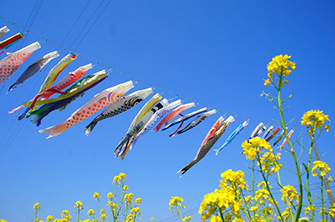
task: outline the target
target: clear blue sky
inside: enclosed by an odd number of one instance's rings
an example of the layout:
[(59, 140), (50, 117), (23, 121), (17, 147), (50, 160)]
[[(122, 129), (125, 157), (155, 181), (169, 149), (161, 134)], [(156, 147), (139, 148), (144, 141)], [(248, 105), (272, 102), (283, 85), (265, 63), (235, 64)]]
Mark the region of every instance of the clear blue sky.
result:
[[(108, 79), (88, 92), (61, 112), (56, 111), (45, 118), (39, 129), (28, 120), (16, 121), (18, 114), (9, 115), (7, 111), (28, 100), (37, 92), (47, 73), (60, 59), (55, 59), (41, 72), (5, 96), (5, 91), (30, 64), (49, 52), (60, 48), (1, 19), (0, 26), (7, 25), (11, 30), (7, 37), (20, 31), (27, 35), (24, 45), (39, 41), (43, 45), (13, 75), (6, 84), (0, 96), (0, 116), (2, 124), (0, 131), (0, 151), (7, 150), (0, 160), (0, 217), (9, 221), (29, 221), (33, 216), (32, 205), (40, 201), (42, 219), (50, 214), (59, 217), (62, 210), (67, 209), (73, 212), (76, 200), (83, 201), (85, 209), (100, 209), (93, 199), (93, 193), (98, 192), (105, 197), (112, 188), (113, 176), (121, 172), (127, 173), (130, 190), (143, 199), (142, 208), (143, 222), (154, 216), (157, 221), (171, 217), (172, 213), (167, 209), (170, 196), (182, 196), (188, 208), (197, 211), (203, 196), (219, 186), (220, 173), (228, 169), (245, 170), (245, 157), (240, 154), (242, 143), (261, 120), (270, 123), (279, 118), (271, 103), (259, 95), (264, 90), (274, 93), (272, 89), (262, 86), (267, 73), (266, 65), (276, 54), (289, 54), (297, 64), (297, 69), (289, 77), (291, 84), (285, 88), (285, 94), (294, 93), (293, 98), (285, 104), (290, 108), (286, 111), (287, 119), (296, 118), (290, 126), (296, 129), (296, 136), (305, 129), (300, 126), (300, 119), (304, 112), (313, 109), (322, 109), (334, 121), (335, 113), (334, 95), (335, 31), (335, 1), (175, 1), (112, 1), (76, 50), (81, 55), (61, 73), (58, 80), (78, 67), (89, 63), (88, 57), (156, 86), (155, 92), (162, 93), (163, 89), (172, 91), (182, 96), (219, 108), (219, 112), (189, 132), (173, 138), (167, 137), (172, 130), (144, 135), (123, 161), (113, 157), (113, 150), (141, 107), (140, 105), (116, 117), (100, 122), (88, 138), (82, 131), (94, 116), (76, 125), (57, 137), (47, 140), (38, 130), (63, 122), (78, 108), (103, 89), (133, 79), (113, 71)], [(44, 1), (30, 30), (60, 44), (80, 14), (84, 13), (62, 45), (74, 49), (97, 16), (93, 18), (80, 36), (78, 35), (101, 1), (92, 1), (82, 13), (86, 1)], [(217, 157), (212, 151), (180, 179), (175, 173), (193, 159), (206, 133), (219, 116), (231, 112), (236, 118), (214, 148), (218, 148), (235, 128), (246, 119), (250, 118), (249, 126), (226, 148)], [(1, 15), (24, 27), (36, 1), (3, 1)], [(334, 157), (335, 138), (332, 126), (331, 131), (321, 137), (317, 143), (321, 153), (328, 153), (325, 157), (331, 168), (335, 170)], [(131, 92), (148, 87), (140, 81)], [(294, 181), (292, 174), (287, 174), (283, 180), (287, 183)], [(97, 64), (88, 74), (104, 69)], [(176, 96), (165, 91), (162, 95), (169, 99)], [(62, 58), (68, 53), (63, 50), (59, 50)], [(199, 103), (192, 111), (205, 106)], [(16, 44), (7, 51), (12, 52), (17, 48)], [(195, 221), (201, 220), (194, 213)], [(307, 139), (304, 135), (304, 140), (307, 146)], [(104, 2), (97, 14), (101, 12)]]

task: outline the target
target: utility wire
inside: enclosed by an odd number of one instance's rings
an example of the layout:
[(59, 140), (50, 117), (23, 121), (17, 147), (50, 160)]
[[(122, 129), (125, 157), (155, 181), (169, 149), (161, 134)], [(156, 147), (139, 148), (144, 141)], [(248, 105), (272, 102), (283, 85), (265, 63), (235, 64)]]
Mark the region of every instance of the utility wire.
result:
[(79, 42), (74, 51), (76, 51), (79, 46), (81, 43), (85, 38), (92, 28), (103, 13), (110, 3), (112, 1), (110, 0), (109, 1), (105, 6), (101, 12), (92, 24), (83, 37)]
[(86, 4), (82, 10), (81, 11), (79, 15), (71, 27), (68, 32), (65, 36), (64, 38), (60, 44), (60, 45), (64, 45), (63, 44), (73, 29), (79, 20), (80, 18), (83, 14), (90, 2), (90, 0), (88, 0)]
[(94, 16), (95, 15), (102, 4), (104, 0), (101, 0), (100, 4), (98, 6), (90, 17), (89, 19), (79, 33), (76, 38), (72, 43), (69, 48), (73, 48), (71, 47), (75, 44), (79, 37), (81, 37), (82, 32), (84, 31), (86, 27), (93, 18)]

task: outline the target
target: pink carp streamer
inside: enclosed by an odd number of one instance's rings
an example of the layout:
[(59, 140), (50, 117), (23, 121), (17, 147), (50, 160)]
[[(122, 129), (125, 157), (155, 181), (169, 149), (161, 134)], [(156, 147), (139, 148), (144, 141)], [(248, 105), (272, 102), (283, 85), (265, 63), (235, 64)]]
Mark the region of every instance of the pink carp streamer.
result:
[(1, 84), (7, 81), (16, 70), (30, 57), (33, 52), (41, 47), (39, 43), (35, 42), (28, 46), (17, 51), (13, 53), (7, 53), (7, 57), (6, 57), (0, 61), (0, 84)]
[(55, 137), (67, 129), (76, 124), (84, 120), (98, 111), (120, 99), (127, 91), (134, 87), (132, 81), (129, 81), (107, 89), (94, 96), (94, 98), (77, 110), (64, 122), (55, 126), (50, 127), (46, 129), (38, 131), (41, 133), (45, 133), (50, 135), (47, 138)]
[[(287, 138), (285, 138), (283, 142), (280, 146), (280, 149), (282, 149), (287, 142)], [(292, 128), (288, 134), (288, 135), (289, 140), (292, 136), (294, 132), (294, 131)]]
[(217, 121), (216, 121), (207, 134), (205, 138), (200, 146), (200, 150), (202, 146), (207, 142), (209, 138), (211, 138), (220, 127), (221, 124), (224, 119), (221, 115)]
[(185, 104), (180, 106), (176, 108), (172, 111), (158, 124), (154, 130), (156, 132), (158, 132), (163, 125), (166, 125), (176, 117), (183, 111), (193, 107), (196, 105), (192, 102), (192, 103)]

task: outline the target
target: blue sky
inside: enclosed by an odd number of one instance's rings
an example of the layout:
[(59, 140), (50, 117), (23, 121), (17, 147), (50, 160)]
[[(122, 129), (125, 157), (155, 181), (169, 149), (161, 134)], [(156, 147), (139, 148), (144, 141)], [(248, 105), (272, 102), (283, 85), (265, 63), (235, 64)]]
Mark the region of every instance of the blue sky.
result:
[[(0, 129), (0, 151), (7, 150), (0, 160), (0, 217), (10, 221), (29, 221), (33, 216), (32, 207), (35, 202), (40, 202), (42, 206), (41, 216), (45, 217), (50, 214), (58, 217), (63, 209), (74, 210), (73, 205), (78, 199), (83, 201), (85, 209), (100, 209), (93, 199), (93, 193), (98, 192), (104, 196), (111, 190), (113, 176), (121, 172), (127, 173), (130, 190), (143, 199), (142, 208), (143, 222), (154, 216), (157, 221), (172, 217), (172, 213), (167, 209), (170, 196), (182, 196), (189, 209), (197, 209), (204, 195), (218, 187), (221, 173), (227, 169), (246, 170), (244, 156), (240, 155), (241, 145), (260, 121), (273, 124), (280, 117), (269, 101), (259, 96), (263, 90), (274, 93), (273, 89), (262, 85), (267, 73), (266, 64), (277, 54), (290, 54), (298, 69), (289, 76), (290, 84), (285, 89), (284, 95), (295, 94), (287, 103), (286, 119), (295, 118), (290, 127), (295, 127), (297, 137), (302, 130), (305, 143), (307, 145), (306, 130), (299, 125), (302, 114), (311, 109), (321, 109), (333, 119), (335, 115), (334, 94), (334, 77), (335, 47), (334, 16), (335, 2), (331, 1), (218, 1), (112, 1), (86, 36), (82, 38), (108, 1), (103, 2), (96, 15), (89, 21), (101, 1), (91, 1), (83, 12), (86, 1), (44, 1), (30, 30), (45, 37), (48, 42), (0, 18), (0, 27), (7, 25), (11, 30), (5, 38), (20, 31), (26, 35), (24, 46), (39, 41), (43, 45), (13, 75), (6, 83), (0, 95), (0, 117), (3, 125)], [(55, 138), (45, 140), (45, 135), (39, 134), (38, 130), (63, 122), (78, 108), (104, 89), (123, 82), (140, 80), (131, 92), (155, 85), (155, 91), (170, 99), (177, 95), (185, 102), (200, 102), (192, 111), (208, 105), (219, 109), (218, 113), (187, 133), (171, 138), (167, 137), (173, 130), (144, 135), (123, 161), (113, 157), (113, 150), (128, 128), (133, 118), (144, 103), (116, 117), (102, 121), (87, 138), (82, 131), (94, 116), (74, 126)], [(55, 111), (47, 117), (38, 128), (28, 120), (16, 121), (18, 114), (8, 115), (8, 111), (33, 97), (49, 70), (68, 52), (53, 44), (49, 40), (59, 43), (79, 54), (78, 58), (63, 70), (58, 80), (77, 68), (91, 62), (87, 57), (104, 64), (114, 69), (107, 80), (92, 89), (61, 112)], [(213, 148), (218, 148), (235, 128), (245, 120), (250, 119), (249, 126), (226, 148), (217, 157), (212, 151), (180, 179), (175, 173), (193, 159), (206, 133), (219, 116), (232, 114), (236, 120)], [(7, 89), (29, 65), (45, 54), (58, 49), (61, 56), (48, 64), (42, 71), (5, 96)], [(25, 27), (35, 1), (4, 1), (1, 16)], [(321, 153), (326, 153), (325, 160), (334, 169), (334, 132), (331, 126), (330, 132), (323, 134), (317, 143)], [(287, 173), (284, 178), (286, 182), (295, 185), (292, 174)], [(103, 69), (98, 63), (87, 73), (92, 74)], [(69, 33), (72, 26), (81, 13), (81, 17)], [(7, 52), (13, 52), (18, 47), (14, 45)], [(89, 20), (86, 28), (78, 35)], [(289, 157), (283, 153), (283, 159)]]

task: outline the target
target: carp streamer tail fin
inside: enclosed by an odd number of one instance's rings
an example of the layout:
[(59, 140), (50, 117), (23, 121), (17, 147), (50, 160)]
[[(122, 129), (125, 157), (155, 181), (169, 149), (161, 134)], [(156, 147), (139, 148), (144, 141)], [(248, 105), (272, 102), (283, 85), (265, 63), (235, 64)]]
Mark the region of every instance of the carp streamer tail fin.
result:
[(50, 135), (45, 139), (48, 139), (52, 137), (54, 137), (60, 134), (67, 129), (66, 124), (66, 122), (64, 122), (55, 126), (50, 127), (42, 130), (39, 130), (39, 133), (45, 133)]
[(88, 124), (84, 130), (86, 136), (90, 136), (89, 135), (92, 131), (98, 122), (99, 121), (95, 121), (93, 120), (89, 125)]
[(177, 172), (177, 175), (180, 171), (181, 172), (180, 179), (183, 175), (184, 174), (191, 168), (191, 167), (197, 163), (197, 160), (194, 160), (192, 161), (186, 166)]

